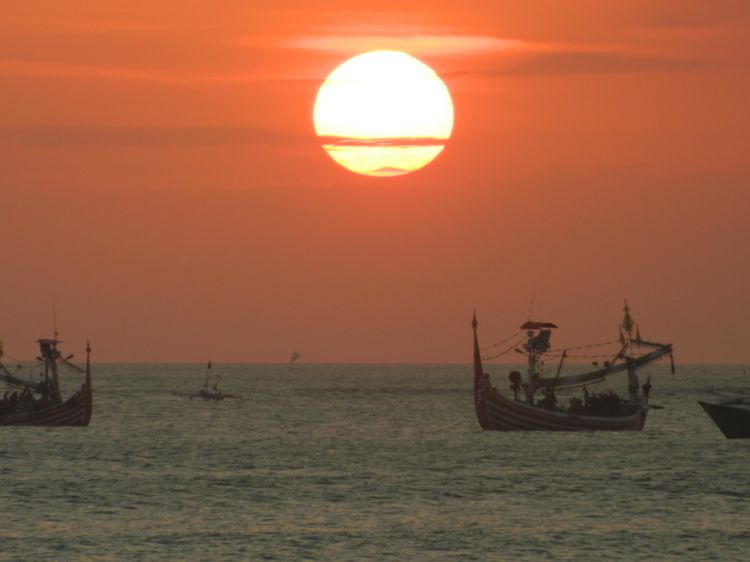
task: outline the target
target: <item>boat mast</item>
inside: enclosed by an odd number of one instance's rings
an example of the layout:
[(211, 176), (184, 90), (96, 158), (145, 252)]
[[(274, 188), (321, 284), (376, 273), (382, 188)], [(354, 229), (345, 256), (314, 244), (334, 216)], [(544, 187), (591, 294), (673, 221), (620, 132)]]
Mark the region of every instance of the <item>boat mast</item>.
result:
[(635, 324), (630, 314), (630, 310), (626, 299), (623, 311), (623, 319), (621, 329), (624, 330), (625, 339), (624, 346), (629, 352), (625, 356), (625, 360), (627, 364), (629, 401), (632, 403), (637, 403), (640, 401), (639, 388), (639, 381), (637, 373), (637, 365), (634, 359), (632, 351), (632, 335)]
[(531, 329), (527, 331), (528, 340), (526, 345), (528, 352), (527, 382), (526, 387), (527, 401), (531, 404), (533, 404), (533, 398), (536, 388), (535, 389), (536, 373), (536, 366), (537, 358), (533, 343), (533, 340), (535, 332)]
[(44, 370), (45, 392), (51, 401), (56, 401), (60, 399), (59, 381), (57, 365), (57, 359), (61, 356), (56, 346), (60, 342), (55, 339), (40, 339), (38, 342), (40, 346), (40, 361), (42, 361)]
[(85, 384), (90, 391), (91, 387), (91, 380), (90, 359), (91, 349), (90, 344), (87, 338), (86, 345), (86, 355), (85, 378)]
[(527, 353), (527, 360), (528, 364), (526, 381), (524, 385), (527, 401), (533, 405), (533, 397), (536, 390), (540, 385), (540, 374), (537, 370), (537, 366), (540, 358), (550, 347), (551, 328), (558, 328), (555, 324), (548, 322), (537, 322), (530, 319), (519, 328), (526, 330), (527, 340), (523, 347)]

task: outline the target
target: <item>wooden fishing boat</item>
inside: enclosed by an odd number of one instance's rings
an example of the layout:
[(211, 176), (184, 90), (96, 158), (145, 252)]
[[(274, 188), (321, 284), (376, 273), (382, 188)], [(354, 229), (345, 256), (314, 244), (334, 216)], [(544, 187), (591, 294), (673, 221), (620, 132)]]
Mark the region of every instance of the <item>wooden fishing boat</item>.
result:
[[(529, 321), (519, 327), (524, 335), (496, 357), (510, 351), (525, 352), (527, 356), (527, 372), (524, 380), (520, 372), (512, 371), (509, 375), (512, 396), (507, 396), (494, 388), (489, 374), (484, 371), (482, 352), (478, 339), (476, 313), (472, 321), (474, 340), (474, 392), (476, 416), (482, 430), (510, 431), (521, 430), (554, 431), (637, 431), (643, 429), (649, 407), (648, 400), (651, 387), (650, 378), (640, 387), (637, 370), (667, 355), (672, 356), (672, 345), (642, 340), (639, 329), (633, 336), (634, 325), (626, 302), (624, 311), (625, 315), (620, 332), (619, 350), (600, 367), (596, 361), (594, 371), (562, 376), (564, 362), (571, 348), (558, 351), (560, 360), (554, 377), (544, 377), (542, 357), (550, 351), (551, 330), (558, 327), (553, 323)], [(628, 399), (623, 399), (611, 392), (597, 394), (588, 392), (587, 385), (598, 383), (617, 373), (628, 374)], [(583, 398), (570, 397), (570, 406), (558, 406), (556, 392), (583, 386)], [(516, 338), (512, 336), (502, 343)]]
[(711, 418), (727, 439), (742, 438), (750, 438), (750, 398), (732, 398), (717, 404), (700, 401), (698, 402), (704, 410)]
[[(69, 361), (72, 356), (63, 357), (57, 346), (62, 343), (55, 338), (38, 340), (41, 355), (37, 358), (41, 365), (42, 377), (39, 382), (26, 380), (13, 373), (0, 361), (0, 377), (12, 390), (8, 390), (0, 401), (0, 426), (89, 426), (92, 414), (92, 392), (90, 358), (91, 349), (87, 341), (85, 370)], [(59, 366), (64, 366), (84, 376), (84, 381), (80, 389), (64, 400), (60, 395)], [(0, 348), (0, 360), (3, 352)]]

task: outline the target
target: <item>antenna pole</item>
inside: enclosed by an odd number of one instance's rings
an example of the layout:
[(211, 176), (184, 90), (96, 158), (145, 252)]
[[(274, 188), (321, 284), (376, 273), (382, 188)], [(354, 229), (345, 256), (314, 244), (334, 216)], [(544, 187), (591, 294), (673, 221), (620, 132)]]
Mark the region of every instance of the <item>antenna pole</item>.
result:
[(530, 306), (529, 316), (528, 318), (531, 322), (533, 315), (535, 296), (535, 290), (536, 284), (534, 281), (532, 288), (532, 292)]
[(53, 312), (52, 310), (53, 316), (53, 339), (56, 340), (58, 339), (57, 321), (56, 318), (56, 305), (54, 297), (53, 298)]

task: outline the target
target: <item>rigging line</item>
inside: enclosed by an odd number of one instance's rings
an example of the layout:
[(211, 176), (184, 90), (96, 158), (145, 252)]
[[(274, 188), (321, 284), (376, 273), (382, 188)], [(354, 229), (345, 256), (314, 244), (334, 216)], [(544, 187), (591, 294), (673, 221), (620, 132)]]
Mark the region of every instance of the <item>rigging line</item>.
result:
[[(611, 340), (604, 342), (584, 345), (572, 347), (566, 347), (565, 349), (569, 351), (571, 350), (586, 349), (600, 346), (609, 345), (615, 343), (620, 343), (620, 340)], [(551, 351), (557, 351), (556, 349)], [(558, 351), (561, 352), (562, 350)]]
[[(608, 353), (599, 353), (598, 355), (586, 354), (585, 355), (573, 354), (568, 353), (566, 357), (573, 357), (589, 359), (595, 359), (599, 357), (608, 357), (611, 355)], [(564, 353), (561, 351), (557, 351), (553, 353), (548, 353), (544, 356), (550, 358), (555, 357), (559, 357)]]
[[(567, 354), (566, 357), (571, 358), (594, 358), (592, 359), (605, 358), (610, 357), (610, 354), (586, 355), (571, 354)], [(554, 358), (562, 356), (562, 352), (558, 353), (553, 353), (545, 356), (549, 358)]]
[(519, 340), (515, 343), (505, 350), (497, 354), (491, 356), (483, 357), (482, 358), (483, 361), (488, 361), (504, 355), (514, 349), (519, 345), (523, 343), (525, 339), (520, 339), (522, 340)]
[(523, 332), (519, 331), (505, 339), (493, 344), (479, 348), (482, 350), (488, 350), (503, 344), (509, 341), (510, 340), (515, 338)]
[(36, 364), (37, 362), (38, 361), (25, 360), (14, 358), (6, 353), (2, 356), (5, 358), (11, 359), (10, 360), (15, 363)]

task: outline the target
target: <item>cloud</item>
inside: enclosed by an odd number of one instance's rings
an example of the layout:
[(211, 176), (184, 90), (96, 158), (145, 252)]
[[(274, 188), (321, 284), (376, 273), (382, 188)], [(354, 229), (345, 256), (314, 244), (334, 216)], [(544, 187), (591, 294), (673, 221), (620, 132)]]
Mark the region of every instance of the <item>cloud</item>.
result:
[(446, 77), (477, 76), (539, 76), (589, 74), (641, 73), (669, 73), (699, 70), (705, 66), (705, 61), (694, 58), (672, 57), (653, 55), (600, 52), (571, 51), (569, 52), (530, 52), (509, 60), (498, 62), (494, 67), (463, 71), (450, 71), (441, 73)]
[(377, 138), (355, 138), (331, 136), (320, 136), (318, 139), (320, 143), (327, 146), (346, 147), (405, 147), (428, 146), (444, 146), (448, 139), (445, 137), (441, 138), (435, 137), (407, 137)]
[(348, 53), (383, 49), (404, 51), (416, 55), (461, 55), (491, 52), (503, 52), (524, 50), (527, 44), (519, 40), (477, 35), (449, 35), (417, 34), (398, 36), (371, 34), (363, 34), (345, 35), (304, 36), (287, 41), (286, 46), (290, 48)]
[(251, 127), (219, 127), (205, 126), (183, 127), (131, 127), (109, 126), (38, 126), (12, 129), (0, 129), (0, 141), (32, 147), (45, 148), (83, 146), (111, 147), (116, 146), (142, 147), (161, 146), (200, 146), (204, 147), (263, 143), (298, 144), (319, 144), (314, 134), (304, 135)]
[(645, 52), (629, 52), (627, 47), (619, 46), (534, 42), (508, 38), (478, 35), (405, 34), (401, 36), (370, 34), (332, 34), (328, 35), (298, 37), (288, 42), (286, 46), (293, 48), (347, 53), (381, 49), (403, 50), (412, 54), (443, 55), (482, 55), (482, 61), (493, 61), (490, 68), (440, 73), (445, 77), (465, 75), (486, 76), (530, 76), (588, 74), (681, 72), (699, 69), (705, 65), (705, 60)]
[(241, 73), (214, 74), (167, 70), (150, 70), (133, 67), (57, 62), (0, 59), (0, 75), (11, 75), (57, 77), (85, 77), (115, 80), (133, 80), (151, 82), (194, 82), (198, 81), (213, 82), (252, 82), (262, 80), (257, 76)]
[(557, 74), (575, 74), (579, 73), (594, 74), (633, 72), (679, 72), (696, 69), (703, 66), (703, 62), (696, 59), (615, 53), (597, 52), (563, 52), (557, 53), (537, 54), (524, 62), (519, 69), (525, 73), (538, 74), (552, 73)]

